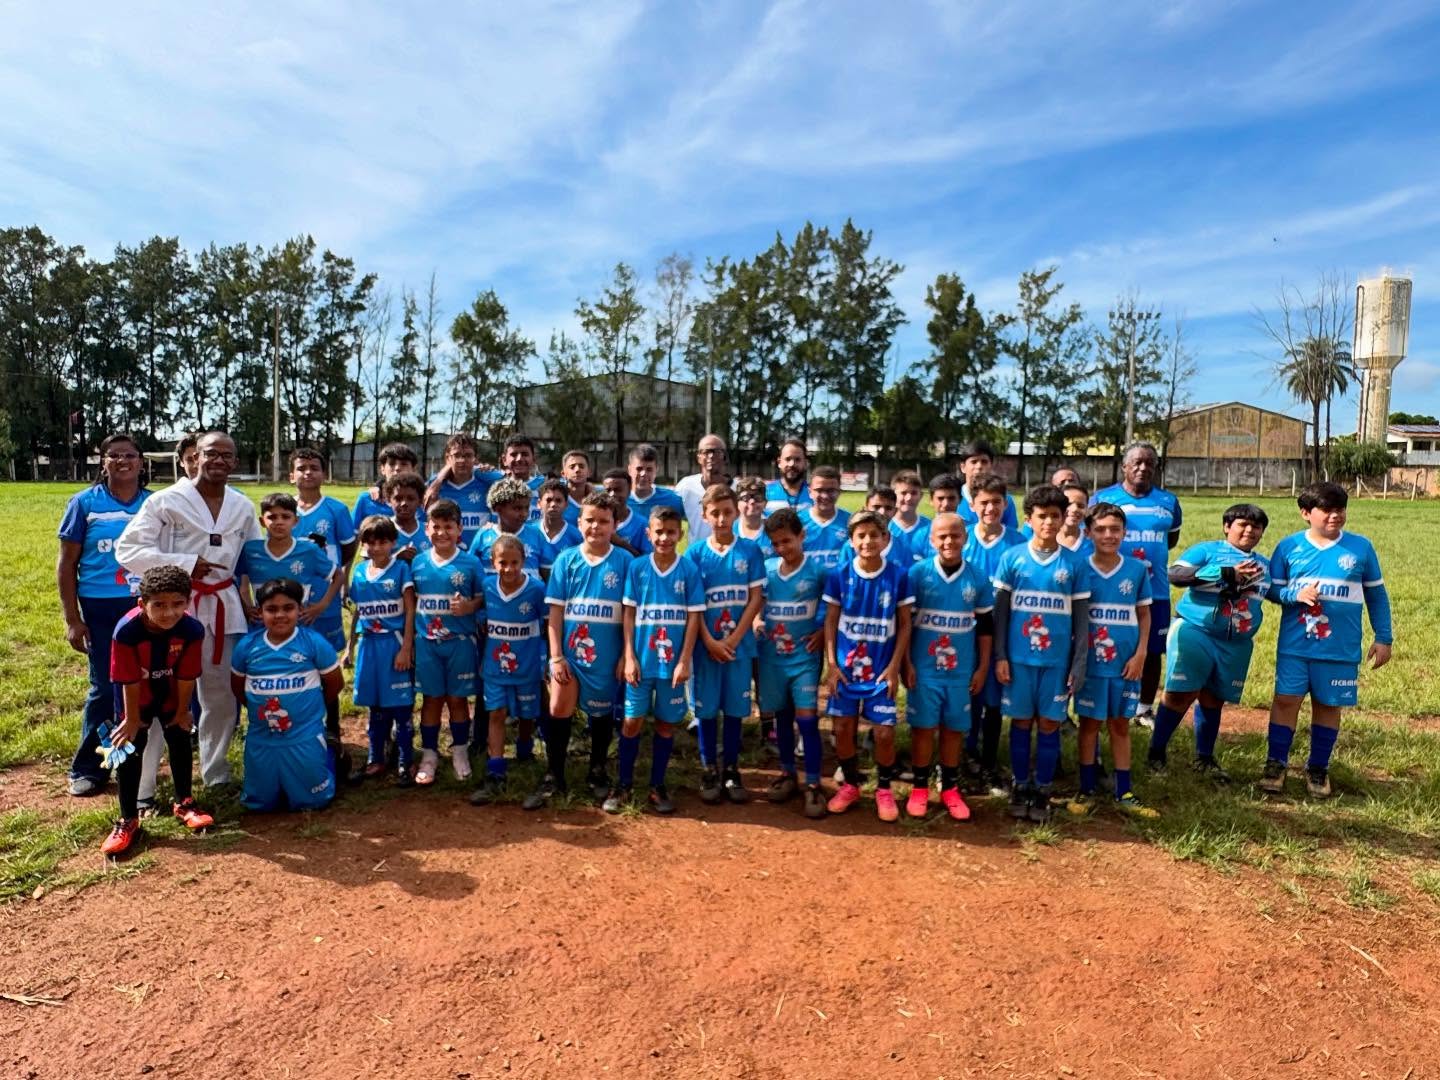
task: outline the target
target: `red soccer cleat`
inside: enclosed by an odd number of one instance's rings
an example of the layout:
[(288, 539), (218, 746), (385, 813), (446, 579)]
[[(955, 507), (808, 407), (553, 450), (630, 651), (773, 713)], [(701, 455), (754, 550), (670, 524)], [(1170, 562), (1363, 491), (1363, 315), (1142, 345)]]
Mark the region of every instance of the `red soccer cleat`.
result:
[(102, 844), (102, 853), (108, 857), (114, 857), (122, 854), (129, 849), (140, 832), (139, 818), (131, 818), (118, 820), (112, 831)]
[(837, 791), (827, 804), (828, 812), (837, 814), (845, 812), (860, 799), (860, 791), (858, 786), (843, 782)]
[(966, 821), (970, 819), (971, 813), (970, 809), (957, 788), (950, 788), (941, 791), (941, 801), (951, 818), (958, 821)]
[(199, 809), (193, 798), (187, 798), (174, 805), (173, 814), (179, 820), (190, 830), (197, 830), (210, 827), (214, 822), (213, 816)]

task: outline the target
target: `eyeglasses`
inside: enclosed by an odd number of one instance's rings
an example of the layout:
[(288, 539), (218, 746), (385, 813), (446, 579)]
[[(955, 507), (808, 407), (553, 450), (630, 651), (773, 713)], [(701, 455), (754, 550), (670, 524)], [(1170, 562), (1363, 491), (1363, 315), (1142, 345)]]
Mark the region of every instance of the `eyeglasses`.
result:
[(707, 455), (722, 454), (725, 452), (723, 448), (701, 448), (697, 450), (697, 454), (702, 456)]
[(133, 452), (122, 452), (114, 453), (108, 452), (104, 455), (105, 460), (114, 462), (133, 461), (139, 460), (140, 454)]
[(208, 449), (201, 451), (200, 456), (204, 459), (208, 460), (229, 461), (235, 461), (237, 457), (237, 453), (230, 451), (226, 451), (210, 450)]

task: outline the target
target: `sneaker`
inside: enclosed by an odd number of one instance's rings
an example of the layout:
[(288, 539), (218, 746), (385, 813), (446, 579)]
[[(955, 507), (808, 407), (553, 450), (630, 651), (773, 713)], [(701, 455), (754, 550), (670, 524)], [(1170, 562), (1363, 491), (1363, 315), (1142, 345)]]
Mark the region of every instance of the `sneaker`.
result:
[(984, 769), (978, 760), (966, 757), (961, 766), (961, 775), (968, 785), (976, 786), (984, 782)]
[(137, 798), (137, 813), (139, 818), (143, 819), (155, 817), (158, 812), (154, 798)]
[(1029, 793), (1027, 785), (1012, 784), (1009, 794), (1009, 814), (1013, 819), (1024, 820), (1028, 813)]
[(128, 850), (141, 831), (138, 817), (118, 820), (112, 831), (102, 844), (102, 853), (108, 857), (116, 857)]
[(1084, 817), (1090, 814), (1094, 806), (1094, 795), (1089, 793), (1078, 793), (1065, 803), (1065, 808), (1070, 815), (1078, 817)]
[(860, 791), (857, 785), (843, 782), (828, 802), (826, 807), (828, 812), (836, 814), (843, 813), (853, 806), (860, 798)]
[(986, 793), (991, 797), (998, 798), (1006, 797), (1009, 793), (1009, 787), (998, 769), (990, 769), (985, 774)]
[(1214, 755), (1197, 755), (1192, 765), (1192, 769), (1203, 778), (1220, 785), (1229, 785), (1232, 781), (1232, 777), (1221, 767)]
[(712, 805), (720, 803), (723, 797), (723, 793), (719, 774), (712, 770), (701, 773), (699, 794), (703, 802)]
[(897, 759), (894, 765), (894, 777), (904, 783), (914, 783), (914, 767), (908, 755), (897, 753)]
[(1157, 819), (1160, 815), (1156, 809), (1144, 805), (1132, 790), (1115, 800), (1118, 808), (1123, 812), (1133, 817), (1145, 819)]
[(612, 787), (607, 793), (601, 805), (602, 810), (608, 814), (615, 815), (621, 813), (625, 806), (631, 801), (632, 793), (630, 788)]
[(1152, 707), (1145, 705), (1139, 705), (1133, 719), (1134, 725), (1146, 730), (1153, 730), (1154, 726), (1154, 720)]
[(878, 788), (875, 793), (875, 802), (878, 818), (883, 822), (894, 822), (899, 819), (900, 813), (893, 791), (889, 788)]
[(1328, 769), (1311, 767), (1306, 769), (1306, 782), (1309, 795), (1316, 799), (1326, 799), (1331, 796), (1332, 790), (1328, 774)]
[(456, 778), (461, 781), (468, 780), (472, 775), (472, 768), (469, 753), (469, 744), (452, 746), (451, 752), (453, 768)]
[(350, 783), (359, 783), (365, 780), (380, 777), (387, 771), (387, 765), (382, 761), (367, 762), (359, 772), (350, 778)]
[(807, 818), (818, 819), (825, 817), (828, 811), (823, 794), (818, 785), (807, 785), (804, 792), (804, 813)]
[(677, 808), (666, 787), (662, 786), (652, 787), (648, 797), (648, 804), (655, 813), (662, 815), (672, 815)]
[(1161, 777), (1167, 774), (1168, 766), (1168, 760), (1166, 756), (1162, 755), (1157, 755), (1152, 752), (1147, 754), (1146, 761), (1146, 767), (1148, 772), (1157, 777)]
[(773, 803), (786, 803), (798, 793), (799, 787), (796, 776), (792, 774), (785, 773), (780, 775), (769, 787), (767, 794), (768, 800)]
[(723, 780), (723, 790), (725, 798), (733, 804), (741, 804), (748, 803), (751, 798), (751, 794), (744, 784), (738, 769), (731, 769), (726, 771)]
[(603, 802), (608, 796), (612, 788), (610, 779), (603, 769), (588, 772), (586, 782), (590, 789), (592, 795), (597, 802)]
[(1050, 821), (1053, 812), (1050, 799), (1050, 790), (1042, 788), (1033, 788), (1027, 802), (1026, 815), (1029, 821), (1036, 824), (1044, 824)]
[(199, 809), (193, 797), (189, 797), (173, 805), (173, 815), (184, 824), (189, 830), (198, 830), (208, 828), (214, 824), (213, 816)]
[(438, 752), (431, 749), (425, 749), (421, 752), (419, 764), (415, 773), (415, 781), (418, 786), (429, 786), (434, 783), (438, 772)]
[(953, 821), (968, 821), (971, 816), (971, 811), (957, 787), (941, 790), (940, 801)]
[(503, 793), (505, 784), (501, 778), (487, 775), (469, 798), (470, 804), (474, 806), (485, 806), (497, 801)]
[(907, 816), (917, 819), (922, 819), (927, 815), (929, 802), (929, 789), (924, 787), (916, 786), (911, 789), (905, 807)]
[(415, 786), (416, 782), (411, 766), (407, 764), (397, 766), (395, 774), (395, 785), (400, 788), (410, 788)]
[(522, 802), (522, 809), (529, 811), (539, 810), (549, 805), (550, 800), (560, 789), (554, 777), (548, 774), (542, 778), (539, 784)]
[(1261, 791), (1267, 794), (1276, 795), (1283, 794), (1286, 771), (1286, 765), (1276, 760), (1271, 759), (1266, 762), (1262, 776), (1258, 784)]
[(70, 796), (83, 798), (99, 795), (105, 791), (105, 781), (85, 776), (72, 776), (69, 780), (67, 790)]

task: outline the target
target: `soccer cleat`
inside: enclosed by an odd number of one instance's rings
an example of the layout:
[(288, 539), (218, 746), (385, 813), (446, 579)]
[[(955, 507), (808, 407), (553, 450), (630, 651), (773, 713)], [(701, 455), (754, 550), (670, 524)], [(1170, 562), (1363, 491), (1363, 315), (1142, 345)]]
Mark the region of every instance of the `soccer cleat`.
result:
[(655, 813), (662, 815), (670, 815), (675, 812), (676, 806), (666, 787), (662, 786), (652, 787), (648, 797), (648, 804)]
[(1192, 769), (1202, 778), (1220, 785), (1227, 785), (1231, 783), (1231, 776), (1221, 767), (1214, 755), (1197, 755), (1192, 765)]
[(118, 820), (112, 831), (102, 844), (102, 853), (108, 857), (115, 857), (121, 855), (129, 849), (141, 831), (138, 817)]
[(410, 765), (399, 765), (396, 770), (395, 775), (395, 783), (398, 788), (410, 788), (416, 785), (415, 778)]
[(822, 791), (818, 785), (807, 785), (804, 792), (804, 813), (807, 818), (818, 819), (825, 817), (828, 812)]
[(1157, 754), (1152, 751), (1147, 753), (1146, 762), (1147, 770), (1153, 775), (1158, 777), (1166, 775), (1168, 767), (1168, 761), (1166, 756), (1162, 754)]
[(542, 778), (536, 789), (526, 796), (521, 805), (523, 810), (532, 811), (541, 809), (547, 806), (552, 798), (560, 789), (554, 777), (548, 774)]
[(912, 787), (906, 802), (906, 813), (910, 818), (922, 819), (927, 815), (929, 802), (929, 789), (918, 785)]
[(1050, 821), (1053, 812), (1049, 788), (1031, 788), (1030, 796), (1027, 803), (1027, 810), (1026, 815), (1029, 821), (1036, 824), (1044, 824)]
[(733, 804), (743, 804), (749, 802), (751, 798), (751, 794), (744, 784), (738, 769), (730, 769), (725, 772), (723, 779), (723, 790), (725, 798)]
[(1115, 800), (1117, 807), (1124, 813), (1133, 817), (1145, 819), (1155, 819), (1160, 816), (1159, 812), (1153, 808), (1144, 805), (1132, 790)]
[(940, 801), (953, 821), (968, 821), (971, 817), (971, 811), (957, 787), (941, 790)]
[(1010, 794), (1010, 785), (1007, 784), (999, 769), (985, 769), (985, 793), (993, 799), (1001, 799)]
[(900, 811), (891, 788), (877, 788), (875, 795), (875, 802), (878, 819), (884, 822), (894, 822), (899, 819)]
[(469, 755), (469, 743), (451, 747), (452, 764), (456, 778), (461, 781), (468, 780), (472, 775), (472, 768)]
[(474, 806), (484, 806), (496, 802), (504, 792), (504, 781), (497, 777), (487, 775), (469, 797), (470, 804)]
[(372, 761), (367, 763), (357, 775), (351, 777), (351, 783), (357, 783), (382, 776), (387, 770), (387, 765), (382, 761)]
[(418, 786), (429, 786), (434, 783), (438, 772), (438, 752), (431, 749), (423, 749), (421, 753), (418, 767), (415, 774), (415, 781)]
[(1089, 815), (1094, 805), (1093, 795), (1088, 793), (1079, 793), (1065, 803), (1065, 808), (1070, 815), (1078, 817), (1084, 817)]
[(187, 798), (173, 805), (173, 814), (179, 820), (190, 830), (198, 830), (207, 828), (214, 824), (213, 816), (199, 809), (192, 796)]
[(98, 795), (105, 791), (105, 781), (85, 776), (74, 776), (69, 779), (67, 790), (69, 795), (75, 797), (88, 797)]
[(154, 797), (142, 798), (137, 799), (137, 814), (140, 819), (155, 817), (158, 813)]
[(630, 801), (633, 793), (630, 788), (612, 787), (607, 793), (601, 805), (602, 810), (608, 814), (618, 815)]
[(1142, 704), (1137, 707), (1133, 720), (1134, 725), (1146, 730), (1153, 730), (1154, 726), (1153, 706)]
[(590, 789), (592, 795), (597, 802), (603, 802), (608, 796), (612, 788), (610, 777), (601, 769), (588, 772), (586, 782)]
[(1028, 815), (1029, 792), (1026, 785), (1018, 784), (1012, 784), (1009, 794), (1009, 805), (1008, 812), (1011, 817), (1018, 820), (1024, 820)]
[(972, 758), (967, 757), (961, 765), (962, 776), (969, 787), (976, 788), (984, 782), (984, 770), (980, 762)]
[(723, 797), (723, 793), (719, 774), (712, 770), (708, 770), (701, 775), (699, 793), (703, 802), (713, 805), (720, 803)]
[(1306, 771), (1306, 782), (1309, 795), (1316, 799), (1326, 799), (1331, 796), (1332, 790), (1327, 769), (1310, 767)]
[(795, 774), (783, 773), (769, 786), (767, 793), (768, 800), (773, 803), (786, 803), (795, 796), (799, 789)]
[(1271, 758), (1266, 762), (1262, 776), (1258, 783), (1260, 790), (1266, 794), (1277, 795), (1283, 794), (1286, 771), (1286, 765)]
[(842, 783), (836, 792), (827, 803), (826, 808), (829, 813), (839, 814), (849, 810), (860, 798), (860, 791), (857, 785), (847, 783)]

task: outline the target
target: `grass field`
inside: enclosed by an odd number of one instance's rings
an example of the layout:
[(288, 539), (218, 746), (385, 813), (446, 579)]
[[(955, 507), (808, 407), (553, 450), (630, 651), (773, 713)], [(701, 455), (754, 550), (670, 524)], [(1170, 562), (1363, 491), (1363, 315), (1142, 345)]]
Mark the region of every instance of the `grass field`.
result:
[[(1336, 880), (1353, 906), (1383, 909), (1395, 902), (1395, 882), (1404, 880), (1410, 893), (1440, 899), (1440, 877), (1423, 865), (1440, 843), (1440, 691), (1433, 643), (1440, 635), (1440, 550), (1429, 538), (1440, 525), (1440, 503), (1362, 501), (1351, 505), (1351, 525), (1375, 541), (1391, 593), (1397, 629), (1395, 660), (1384, 670), (1362, 674), (1361, 709), (1347, 719), (1333, 771), (1339, 797), (1327, 804), (1257, 798), (1250, 783), (1263, 765), (1265, 739), (1256, 724), (1225, 734), (1222, 752), (1239, 782), (1228, 791), (1202, 786), (1182, 768), (1158, 783), (1137, 772), (1141, 793), (1164, 811), (1161, 819), (1129, 827), (1175, 856), (1223, 868), (1244, 864), (1272, 871), (1299, 896), (1319, 877)], [(86, 686), (84, 660), (65, 644), (54, 580), (55, 530), (73, 486), (62, 485), (0, 485), (0, 518), (7, 522), (13, 558), (0, 586), (6, 633), (0, 636), (0, 769), (36, 762), (48, 777), (60, 777), (71, 755)], [(113, 802), (54, 801), (44, 807), (20, 807), (0, 815), (0, 898), (64, 880), (66, 858), (97, 843), (113, 811)], [(1273, 606), (1259, 637), (1244, 705), (1263, 709), (1269, 702), (1275, 635)], [(1181, 547), (1218, 534), (1226, 496), (1184, 496), (1186, 522)], [(1266, 551), (1300, 524), (1292, 500), (1265, 498), (1273, 522), (1261, 549)], [(1053, 844), (1084, 833), (1085, 823), (1063, 822), (1020, 832), (1025, 844)], [(222, 846), (234, 838), (238, 806), (219, 806), (220, 829), (201, 843)], [(346, 804), (391, 798), (390, 790), (345, 793)], [(1307, 741), (1302, 728), (1294, 759), (1303, 761)], [(349, 503), (356, 490), (339, 488), (330, 492)], [(679, 784), (693, 782), (682, 762)], [(257, 501), (269, 486), (250, 489)], [(1182, 733), (1179, 759), (1188, 753)], [(128, 869), (144, 870), (139, 859)]]

